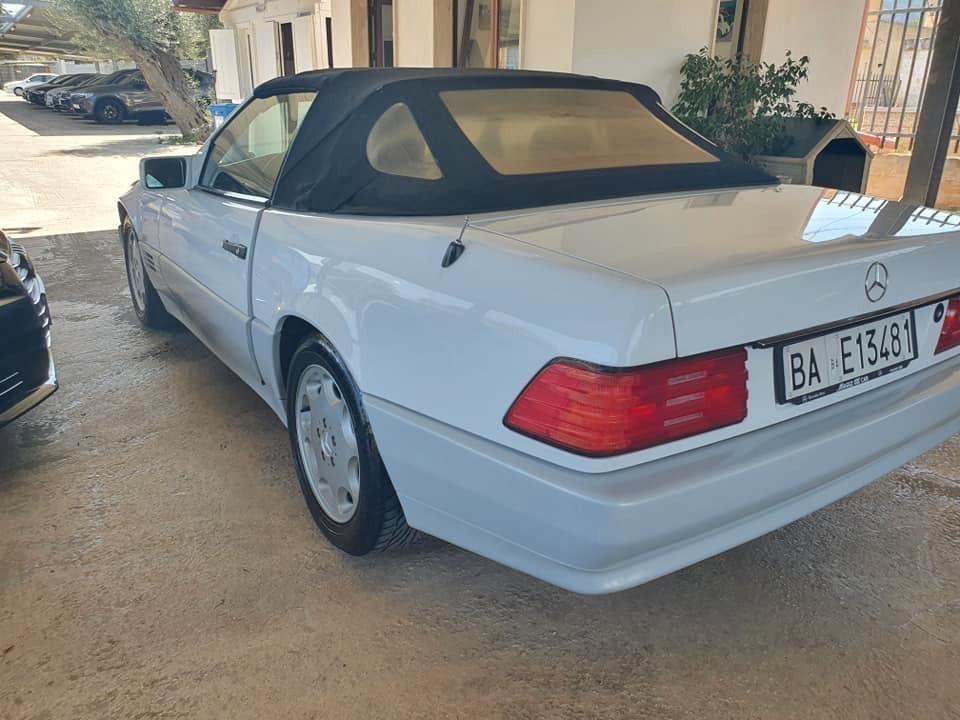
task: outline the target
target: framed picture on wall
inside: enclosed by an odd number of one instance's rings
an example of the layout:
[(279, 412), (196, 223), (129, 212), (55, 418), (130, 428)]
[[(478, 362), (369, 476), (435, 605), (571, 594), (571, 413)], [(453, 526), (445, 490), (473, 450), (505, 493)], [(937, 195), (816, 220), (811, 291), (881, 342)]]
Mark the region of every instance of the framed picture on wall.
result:
[(716, 42), (731, 42), (733, 38), (734, 32), (736, 25), (738, 0), (720, 0), (717, 23), (716, 38)]
[(491, 8), (490, 3), (481, 1), (478, 6), (478, 16), (477, 26), (479, 31), (489, 31), (491, 28)]

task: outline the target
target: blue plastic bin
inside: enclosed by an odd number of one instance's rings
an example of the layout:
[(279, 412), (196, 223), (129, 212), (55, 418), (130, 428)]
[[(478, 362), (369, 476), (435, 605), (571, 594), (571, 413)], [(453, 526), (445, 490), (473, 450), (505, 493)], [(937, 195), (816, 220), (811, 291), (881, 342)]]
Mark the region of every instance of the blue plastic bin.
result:
[(214, 129), (219, 128), (229, 116), (238, 106), (236, 103), (216, 103), (208, 106), (208, 110), (212, 118)]

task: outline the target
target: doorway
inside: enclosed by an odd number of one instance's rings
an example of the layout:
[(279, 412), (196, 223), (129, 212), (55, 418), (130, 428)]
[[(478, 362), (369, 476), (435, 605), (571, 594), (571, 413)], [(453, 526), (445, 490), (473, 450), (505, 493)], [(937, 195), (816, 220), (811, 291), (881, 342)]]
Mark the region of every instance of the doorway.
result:
[(289, 76), (295, 74), (295, 60), (293, 38), (293, 24), (289, 22), (279, 24), (279, 43), (280, 49), (281, 71), (281, 76)]
[(394, 67), (394, 38), (393, 15), (393, 0), (370, 0), (369, 6), (370, 12), (370, 67)]

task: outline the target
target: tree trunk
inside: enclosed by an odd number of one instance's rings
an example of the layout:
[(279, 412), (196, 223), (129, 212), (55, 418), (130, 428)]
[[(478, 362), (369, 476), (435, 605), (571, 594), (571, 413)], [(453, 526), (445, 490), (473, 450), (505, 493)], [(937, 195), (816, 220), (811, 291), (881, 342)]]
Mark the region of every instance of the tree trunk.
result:
[(180, 62), (174, 54), (162, 49), (145, 49), (141, 47), (131, 46), (127, 49), (141, 71), (148, 86), (159, 98), (165, 110), (177, 125), (184, 137), (201, 141), (206, 137), (210, 130), (208, 118), (197, 102), (194, 89), (181, 68)]

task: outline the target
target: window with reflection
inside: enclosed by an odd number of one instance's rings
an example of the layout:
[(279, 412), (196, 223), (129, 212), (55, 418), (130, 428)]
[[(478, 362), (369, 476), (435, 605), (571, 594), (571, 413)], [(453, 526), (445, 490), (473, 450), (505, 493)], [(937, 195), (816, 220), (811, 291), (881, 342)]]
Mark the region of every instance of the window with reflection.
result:
[(495, 68), (516, 69), (520, 68), (520, 38), (522, 7), (522, 0), (456, 0), (455, 59), (458, 68)]
[(234, 114), (215, 138), (209, 152), (199, 185), (209, 188), (265, 198), (269, 198), (287, 150), (296, 132), (312, 103), (316, 92), (302, 92), (253, 99)]

